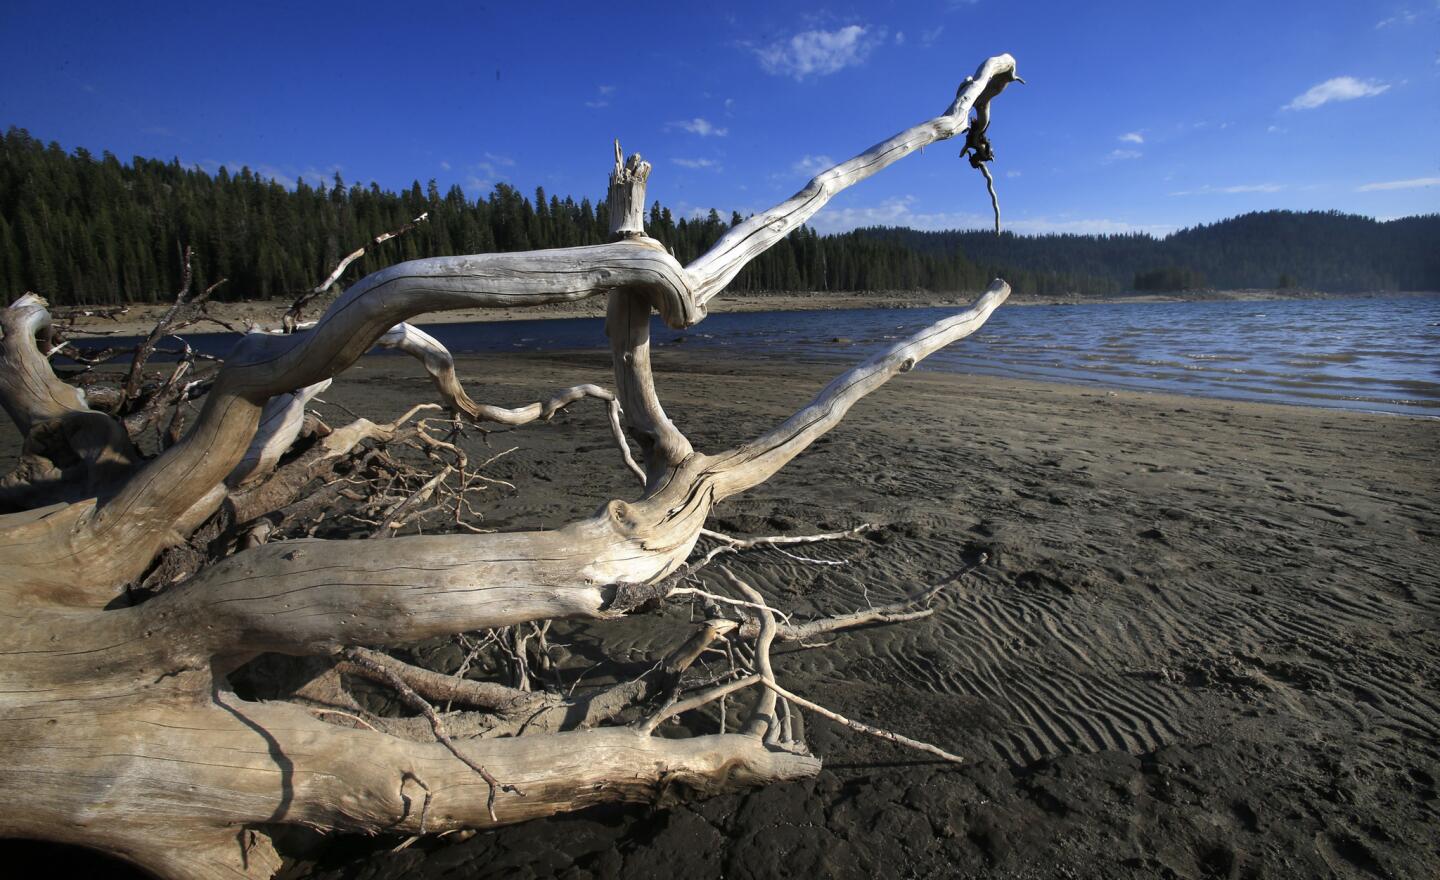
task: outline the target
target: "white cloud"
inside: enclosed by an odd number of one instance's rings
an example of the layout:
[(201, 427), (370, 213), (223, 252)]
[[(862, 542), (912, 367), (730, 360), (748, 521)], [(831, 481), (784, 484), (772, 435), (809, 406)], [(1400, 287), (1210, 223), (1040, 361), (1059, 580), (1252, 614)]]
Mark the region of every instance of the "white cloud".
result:
[(688, 158), (675, 158), (671, 160), (679, 166), (690, 169), (719, 171), (721, 167), (715, 160), (704, 158), (686, 159)]
[(1389, 84), (1373, 80), (1360, 80), (1347, 75), (1330, 79), (1314, 86), (1295, 98), (1282, 109), (1289, 110), (1313, 109), (1328, 103), (1353, 100), (1382, 94), (1390, 88)]
[[(303, 168), (290, 164), (279, 166), (267, 163), (221, 162), (208, 158), (197, 161), (194, 165), (213, 175), (223, 166), (231, 176), (238, 174), (242, 168), (248, 167), (253, 174), (261, 178), (270, 180), (288, 189), (293, 190), (297, 180), (303, 179), (313, 186), (330, 186), (335, 174), (343, 172), (343, 166), (334, 164), (322, 169), (309, 165)], [(349, 181), (346, 186), (354, 185), (357, 181)]]
[(1170, 196), (1179, 196), (1215, 194), (1275, 193), (1285, 189), (1285, 185), (1272, 183), (1262, 183), (1264, 184), (1241, 185), (1235, 185), (1220, 187), (1206, 185), (1194, 190), (1170, 192)]
[(812, 176), (836, 165), (835, 161), (827, 155), (811, 155), (807, 154), (791, 166), (791, 170), (797, 174), (804, 174)]
[(1356, 192), (1364, 192), (1413, 189), (1440, 186), (1440, 177), (1430, 177), (1369, 183), (1356, 188)]
[(473, 195), (487, 193), (499, 182), (507, 180), (508, 174), (502, 169), (512, 167), (516, 164), (514, 159), (504, 155), (484, 151), (481, 160), (468, 165), (465, 169), (468, 173), (463, 187)]
[(903, 31), (897, 31), (894, 37), (895, 45), (899, 46), (904, 45), (905, 41), (905, 35)]
[(1144, 155), (1141, 151), (1130, 149), (1120, 149), (1118, 148), (1111, 151), (1105, 159), (1110, 162), (1117, 161), (1132, 160), (1140, 158)]
[(1018, 170), (1009, 170), (1005, 172), (1005, 178), (1017, 178), (1022, 176), (1022, 172)]
[(801, 32), (789, 38), (754, 50), (763, 69), (769, 74), (790, 76), (800, 81), (809, 75), (822, 76), (832, 74), (851, 66), (862, 64), (876, 45), (885, 39), (884, 29), (873, 29), (858, 25), (850, 25), (833, 31), (814, 30)]
[(728, 129), (716, 126), (704, 118), (698, 117), (692, 119), (669, 122), (664, 127), (667, 131), (677, 129), (703, 137), (713, 136), (722, 137), (728, 135)]
[(1288, 133), (1288, 129), (1277, 125), (1272, 124), (1267, 129), (1267, 133), (1280, 134)]
[(1130, 132), (1121, 135), (1118, 139), (1123, 142), (1138, 144), (1144, 144), (1144, 136), (1139, 132)]
[(920, 41), (923, 46), (928, 47), (934, 44), (944, 32), (944, 25), (938, 25), (933, 28), (927, 29), (921, 32)]
[(451, 164), (447, 161), (443, 160), (439, 163), (442, 170), (447, 171), (451, 170)]
[(602, 85), (597, 86), (598, 97), (588, 101), (584, 102), (585, 107), (593, 109), (601, 109), (609, 106), (610, 102), (609, 97), (615, 93), (616, 87), (612, 85)]
[(1412, 24), (1419, 18), (1419, 14), (1409, 9), (1401, 11), (1395, 15), (1386, 18), (1379, 21), (1375, 26), (1376, 29), (1383, 29), (1395, 25), (1405, 25)]

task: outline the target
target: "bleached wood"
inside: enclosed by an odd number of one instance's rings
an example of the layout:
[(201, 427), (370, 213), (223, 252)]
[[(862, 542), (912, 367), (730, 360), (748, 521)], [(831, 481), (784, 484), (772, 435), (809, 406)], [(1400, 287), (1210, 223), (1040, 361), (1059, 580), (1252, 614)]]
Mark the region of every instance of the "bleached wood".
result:
[(410, 324), (402, 322), (381, 335), (376, 344), (380, 348), (395, 349), (411, 355), (421, 361), (447, 407), (475, 421), (518, 426), (537, 420), (549, 420), (560, 410), (586, 397), (598, 399), (606, 404), (613, 437), (628, 469), (644, 480), (644, 473), (632, 457), (621, 427), (621, 408), (616, 396), (595, 384), (583, 384), (560, 390), (543, 400), (512, 408), (478, 404), (467, 393), (458, 379), (453, 356), (446, 347), (431, 335)]
[(611, 236), (618, 238), (639, 237), (645, 235), (643, 225), (646, 183), (652, 168), (651, 164), (643, 160), (639, 154), (632, 154), (628, 160), (624, 160), (620, 144), (617, 139), (614, 144), (615, 162), (611, 175), (607, 201)]
[(3, 342), (0, 346), (0, 402), (22, 435), (28, 435), (36, 423), (64, 417), (73, 413), (90, 411), (82, 390), (58, 380), (37, 343), (39, 337), (49, 338), (51, 321), (46, 302), (34, 293), (26, 293), (0, 312), (0, 328), (3, 332)]
[[(677, 328), (703, 319), (706, 303), (743, 264), (812, 214), (829, 196), (926, 143), (954, 135), (1013, 77), (1013, 59), (987, 61), (945, 114), (821, 175), (796, 197), (733, 231), (688, 271), (640, 229), (616, 226), (623, 240), (592, 247), (416, 260), (376, 273), (352, 286), (308, 333), (247, 335), (227, 358), (188, 434), (107, 493), (0, 521), (0, 741), (8, 756), (0, 796), (17, 808), (0, 813), (0, 833), (84, 844), (112, 852), (164, 877), (267, 877), (279, 863), (262, 828), (286, 823), (367, 832), (420, 833), (517, 821), (606, 801), (654, 801), (676, 783), (701, 793), (800, 778), (818, 773), (819, 761), (772, 747), (774, 711), (761, 711), (766, 736), (726, 735), (675, 740), (627, 727), (459, 741), (463, 762), (443, 746), (324, 722), (300, 706), (242, 701), (228, 691), (227, 674), (260, 652), (334, 656), (357, 645), (399, 645), (434, 636), (562, 617), (611, 618), (676, 588), (669, 577), (687, 559), (715, 502), (762, 482), (837, 422), (854, 402), (938, 348), (976, 330), (1009, 293), (1000, 281), (970, 310), (926, 328), (829, 384), (805, 409), (760, 438), (715, 455), (696, 452), (659, 408), (648, 359), (650, 309)], [(133, 608), (118, 599), (165, 548), (184, 541), (224, 500), (263, 512), (269, 481), (231, 493), (226, 481), (256, 442), (267, 402), (339, 375), (392, 327), (426, 311), (570, 301), (611, 294), (612, 337), (627, 422), (646, 447), (647, 486), (635, 501), (615, 499), (593, 514), (553, 531), (406, 537), (360, 542), (302, 540), (260, 544), (217, 562)], [(78, 408), (44, 371), (33, 377), (0, 376), (0, 390), (33, 429), (52, 396), (69, 419)], [(393, 427), (368, 423), (332, 433), (294, 462), (298, 481), (314, 461)], [(6, 347), (36, 351), (28, 303), (5, 317)], [(489, 811), (490, 788), (470, 766), (480, 765), (525, 794), (502, 794)], [(643, 204), (643, 173), (618, 177)]]
[[(619, 583), (653, 583), (674, 571), (689, 554), (714, 503), (762, 482), (839, 421), (855, 402), (934, 351), (978, 329), (1008, 295), (1009, 285), (998, 281), (971, 309), (929, 326), (834, 380), (795, 416), (754, 441), (715, 455), (693, 454), (636, 502), (612, 501), (594, 515), (552, 531), (401, 537), (382, 542), (297, 541), (262, 547), (213, 565), (194, 580), (144, 605), (154, 614), (208, 623), (212, 648), (241, 645), (256, 652), (327, 653), (347, 644), (401, 644), (448, 633), (561, 617), (605, 617)], [(293, 605), (288, 597), (299, 589), (308, 597), (303, 606)], [(403, 559), (425, 559), (422, 569), (403, 566)]]
[(954, 100), (943, 114), (912, 127), (813, 177), (808, 184), (789, 199), (735, 226), (708, 251), (686, 268), (698, 303), (703, 305), (720, 293), (741, 268), (819, 211), (835, 194), (871, 176), (918, 149), (966, 131), (970, 125), (969, 113), (974, 108), (988, 125), (989, 102), (1009, 84), (1017, 80), (1015, 60), (1007, 53), (987, 59), (960, 87)]
[(249, 447), (240, 462), (227, 478), (227, 483), (235, 487), (243, 486), (268, 474), (294, 442), (303, 426), (306, 408), (310, 401), (332, 384), (332, 380), (326, 379), (301, 389), (272, 397), (263, 407), (259, 423)]
[[(59, 380), (52, 369), (40, 340), (50, 338), (51, 319), (45, 299), (28, 292), (0, 312), (0, 403), (26, 442), (18, 469), (0, 479), (0, 510), (23, 505), (34, 506), (76, 499), (128, 476), (140, 458), (124, 429), (111, 418), (91, 409), (82, 390)], [(70, 460), (78, 460), (78, 467), (65, 464)]]

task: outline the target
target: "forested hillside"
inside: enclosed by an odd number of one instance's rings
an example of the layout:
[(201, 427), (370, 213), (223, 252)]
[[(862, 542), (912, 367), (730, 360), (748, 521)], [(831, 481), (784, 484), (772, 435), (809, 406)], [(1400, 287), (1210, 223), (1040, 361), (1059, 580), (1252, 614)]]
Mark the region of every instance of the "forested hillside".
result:
[[(434, 181), (396, 193), (335, 180), (326, 187), (298, 181), (293, 190), (244, 169), (211, 173), (139, 156), (128, 162), (44, 143), (14, 127), (0, 137), (0, 294), (10, 299), (32, 289), (58, 304), (140, 302), (169, 298), (179, 284), (181, 246), (193, 247), (197, 286), (227, 278), (218, 299), (280, 298), (314, 286), (344, 254), (382, 232), (400, 227), (425, 212), (429, 219), (410, 233), (369, 252), (350, 279), (401, 260), (427, 256), (574, 246), (607, 240), (608, 218), (604, 201), (535, 192), (532, 198), (503, 183), (481, 198), (470, 198), (457, 186), (441, 194)], [(1109, 293), (1149, 284), (1242, 287), (1303, 286), (1323, 290), (1440, 288), (1440, 215), (1381, 222), (1338, 214), (1271, 212), (1240, 217), (1159, 239), (1148, 236), (997, 236), (987, 233), (870, 229), (826, 237), (802, 228), (746, 268), (731, 286), (741, 290), (885, 290), (974, 291), (1001, 274), (1022, 294)], [(677, 217), (656, 203), (647, 228), (683, 261), (695, 258), (741, 217)]]
[(1253, 213), (1183, 230), (1162, 239), (1143, 234), (1096, 236), (1062, 235), (1022, 236), (984, 232), (926, 232), (907, 229), (866, 229), (862, 234), (926, 254), (962, 253), (981, 264), (1016, 267), (1046, 275), (1066, 274), (1116, 289), (1263, 288), (1303, 288), (1326, 291), (1440, 290), (1440, 213), (1385, 221), (1334, 212), (1269, 211)]

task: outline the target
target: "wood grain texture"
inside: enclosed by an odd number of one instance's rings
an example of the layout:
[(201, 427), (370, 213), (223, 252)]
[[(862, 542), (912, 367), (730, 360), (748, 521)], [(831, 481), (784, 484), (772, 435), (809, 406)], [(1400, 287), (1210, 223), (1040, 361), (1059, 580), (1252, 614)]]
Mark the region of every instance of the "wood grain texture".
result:
[[(1010, 288), (999, 280), (970, 309), (927, 328), (837, 378), (795, 415), (749, 443), (710, 455), (697, 451), (661, 407), (649, 360), (651, 312), (676, 328), (693, 325), (737, 270), (818, 210), (830, 197), (924, 145), (956, 135), (1014, 78), (1014, 60), (1001, 55), (983, 64), (945, 112), (819, 175), (796, 196), (738, 226), (691, 266), (683, 267), (640, 227), (649, 164), (617, 155), (610, 194), (616, 242), (571, 249), (434, 258), (398, 264), (353, 284), (305, 333), (245, 335), (227, 357), (187, 435), (143, 464), (120, 444), (125, 430), (57, 379), (35, 341), (49, 321), (42, 300), (27, 297), (0, 313), (0, 401), (27, 437), (56, 420), (94, 421), (98, 433), (70, 432), (90, 457), (88, 480), (108, 461), (124, 476), (89, 497), (0, 517), (0, 743), (10, 756), (0, 793), (14, 807), (0, 816), (0, 832), (106, 849), (163, 877), (267, 877), (279, 863), (261, 827), (278, 822), (365, 832), (424, 833), (521, 821), (607, 801), (654, 802), (672, 793), (706, 793), (812, 777), (820, 762), (777, 743), (772, 686), (743, 734), (674, 739), (650, 735), (650, 728), (597, 726), (657, 691), (657, 682), (623, 682), (588, 703), (546, 701), (536, 735), (460, 739), (453, 754), (440, 742), (328, 723), (295, 704), (241, 701), (229, 688), (227, 674), (262, 652), (335, 657), (354, 645), (402, 645), (435, 636), (567, 617), (616, 618), (631, 606), (616, 599), (637, 588), (664, 600), (716, 502), (763, 482), (842, 419), (852, 404), (940, 348), (974, 332), (1006, 298)], [(166, 548), (182, 543), (227, 501), (232, 518), (260, 516), (297, 494), (321, 466), (366, 438), (393, 436), (400, 424), (355, 423), (323, 437), (276, 469), (301, 429), (305, 402), (377, 343), (394, 345), (421, 359), (447, 406), (477, 420), (523, 425), (587, 395), (607, 401), (617, 435), (622, 421), (644, 452), (644, 489), (555, 530), (484, 534), (405, 536), (373, 541), (294, 540), (253, 546), (212, 562), (136, 607), (118, 600)], [(424, 312), (566, 302), (605, 294), (618, 393), (583, 384), (514, 409), (477, 405), (459, 384), (449, 351), (405, 322)], [(657, 667), (666, 676), (678, 676), (725, 627), (695, 635)], [(474, 765), (520, 791), (496, 796)], [(436, 681), (410, 676), (433, 692)]]

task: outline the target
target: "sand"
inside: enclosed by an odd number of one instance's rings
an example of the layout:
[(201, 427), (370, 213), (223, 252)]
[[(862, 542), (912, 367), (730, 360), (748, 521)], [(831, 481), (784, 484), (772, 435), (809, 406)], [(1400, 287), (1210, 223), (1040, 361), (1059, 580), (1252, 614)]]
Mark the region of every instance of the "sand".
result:
[[(660, 809), (608, 809), (389, 852), (399, 839), (333, 843), (294, 869), (294, 877), (427, 877), (1432, 877), (1440, 875), (1440, 580), (1435, 567), (1440, 525), (1440, 432), (1435, 421), (922, 372), (900, 376), (770, 482), (719, 507), (714, 526), (738, 534), (802, 533), (875, 521), (887, 527), (863, 540), (806, 550), (843, 566), (812, 565), (766, 550), (734, 564), (776, 603), (800, 614), (854, 609), (952, 574), (985, 554), (989, 561), (954, 588), (941, 614), (925, 621), (843, 635), (827, 648), (779, 650), (777, 673), (794, 692), (968, 757), (959, 768), (807, 718), (808, 739), (827, 767), (813, 782)], [(503, 528), (555, 525), (633, 489), (603, 431), (602, 410), (582, 403), (549, 423), (490, 436), (493, 451), (519, 447), (487, 470), (520, 490), (496, 490), (486, 525)], [(840, 366), (743, 360), (669, 349), (656, 352), (658, 383), (672, 416), (703, 451), (753, 437), (806, 401)], [(477, 400), (515, 404), (562, 385), (608, 379), (606, 359), (587, 353), (463, 358), (460, 372)], [(429, 387), (409, 361), (367, 357), (325, 396), (372, 417), (392, 417)], [(567, 630), (572, 668), (598, 643), (639, 667), (688, 632), (681, 610)]]

